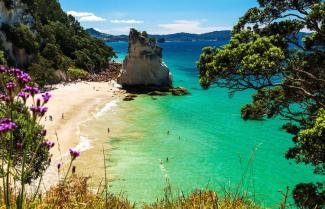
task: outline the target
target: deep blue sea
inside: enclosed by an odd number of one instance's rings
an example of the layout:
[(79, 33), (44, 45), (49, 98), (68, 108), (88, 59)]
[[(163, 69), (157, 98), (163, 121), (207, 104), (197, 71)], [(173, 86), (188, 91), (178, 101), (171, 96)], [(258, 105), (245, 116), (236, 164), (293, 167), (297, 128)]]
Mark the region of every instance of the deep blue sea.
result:
[[(126, 192), (131, 200), (144, 201), (153, 201), (157, 198), (162, 196), (167, 178), (174, 191), (182, 191), (187, 194), (197, 188), (210, 188), (222, 193), (226, 187), (233, 191), (237, 188), (258, 203), (269, 207), (281, 202), (281, 194), (277, 191), (285, 190), (288, 185), (292, 189), (297, 183), (317, 180), (310, 167), (295, 164), (295, 162), (286, 160), (284, 156), (287, 149), (293, 145), (290, 135), (280, 130), (281, 125), (285, 122), (277, 119), (254, 121), (245, 121), (241, 119), (240, 108), (251, 101), (252, 91), (240, 92), (230, 99), (227, 89), (223, 89), (213, 86), (207, 90), (203, 90), (199, 84), (196, 63), (203, 47), (211, 45), (220, 46), (226, 42), (169, 42), (160, 44), (163, 49), (163, 58), (173, 74), (174, 86), (184, 86), (192, 93), (188, 96), (178, 97), (171, 96), (161, 97), (141, 96), (130, 102), (124, 102), (119, 106), (129, 110), (127, 121), (123, 121), (123, 137), (111, 138), (107, 140), (114, 148), (110, 155), (110, 166), (109, 171), (116, 177), (110, 189), (115, 192)], [(127, 51), (127, 43), (120, 42), (118, 43), (108, 43), (118, 54), (117, 60), (122, 61)], [(240, 182), (243, 176), (245, 177), (243, 186)]]

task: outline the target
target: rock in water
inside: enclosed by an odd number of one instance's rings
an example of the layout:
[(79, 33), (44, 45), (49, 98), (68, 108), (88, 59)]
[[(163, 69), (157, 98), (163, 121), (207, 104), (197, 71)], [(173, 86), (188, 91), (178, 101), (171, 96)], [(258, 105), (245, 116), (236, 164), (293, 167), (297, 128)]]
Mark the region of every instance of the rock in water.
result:
[(168, 68), (164, 63), (162, 59), (162, 48), (158, 47), (155, 40), (148, 38), (146, 33), (141, 33), (134, 29), (131, 29), (129, 36), (128, 54), (125, 59), (119, 76), (116, 82), (126, 88), (156, 89), (169, 89), (172, 85), (172, 77), (170, 72)]
[(183, 96), (189, 94), (189, 91), (183, 87), (179, 87), (175, 88), (171, 88), (169, 91), (175, 96)]

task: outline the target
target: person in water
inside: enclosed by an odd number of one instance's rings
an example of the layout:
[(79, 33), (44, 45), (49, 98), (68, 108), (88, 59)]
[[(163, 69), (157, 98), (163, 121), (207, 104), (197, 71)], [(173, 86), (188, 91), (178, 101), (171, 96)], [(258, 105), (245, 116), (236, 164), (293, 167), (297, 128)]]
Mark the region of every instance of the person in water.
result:
[(167, 132), (168, 136), (170, 133), (169, 129)]

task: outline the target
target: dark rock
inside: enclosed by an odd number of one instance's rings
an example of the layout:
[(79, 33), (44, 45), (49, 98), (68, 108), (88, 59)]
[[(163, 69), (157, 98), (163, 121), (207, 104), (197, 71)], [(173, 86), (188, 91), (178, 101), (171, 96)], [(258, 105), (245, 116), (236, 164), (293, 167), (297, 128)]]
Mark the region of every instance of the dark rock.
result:
[(189, 91), (183, 87), (178, 87), (174, 88), (171, 88), (169, 91), (175, 96), (181, 96), (189, 94)]
[(148, 95), (153, 96), (165, 96), (168, 94), (166, 92), (156, 91), (152, 91), (148, 93)]
[(129, 94), (131, 95), (126, 95), (124, 99), (122, 100), (126, 101), (130, 101), (134, 100), (137, 96), (138, 95)]

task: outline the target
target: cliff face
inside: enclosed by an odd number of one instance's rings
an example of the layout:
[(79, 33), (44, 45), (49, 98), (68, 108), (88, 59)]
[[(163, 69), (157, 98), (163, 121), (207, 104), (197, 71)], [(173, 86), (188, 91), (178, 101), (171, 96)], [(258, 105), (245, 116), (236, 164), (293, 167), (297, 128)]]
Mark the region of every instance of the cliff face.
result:
[(4, 2), (2, 0), (0, 3), (0, 25), (4, 24), (3, 23), (11, 25), (19, 23), (21, 23), (32, 26), (34, 23), (35, 22), (34, 19), (31, 14), (29, 14), (26, 12), (27, 8), (27, 6), (20, 1), (22, 0), (13, 0), (11, 5), (10, 8), (8, 8), (6, 7)]
[(139, 32), (132, 28), (129, 35), (129, 43), (128, 54), (124, 60), (122, 69), (120, 74), (117, 80), (118, 83), (127, 88), (130, 87), (155, 88), (168, 88), (172, 86), (172, 77), (170, 72), (167, 66), (163, 63), (162, 58), (162, 48), (156, 46), (155, 41), (148, 38), (144, 36)]
[[(27, 25), (31, 27), (35, 24), (35, 21), (32, 15), (27, 12), (28, 8), (21, 0), (12, 0), (12, 5), (11, 3), (10, 8), (7, 8), (3, 0), (0, 3), (0, 28), (5, 24), (8, 25), (22, 24)], [(31, 56), (27, 54), (25, 50), (15, 47), (13, 43), (8, 40), (7, 39), (6, 34), (2, 31), (0, 30), (0, 42), (1, 42), (4, 49), (15, 62), (18, 65), (23, 65), (27, 63), (28, 63), (31, 58)]]

